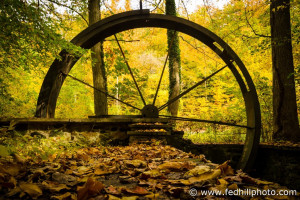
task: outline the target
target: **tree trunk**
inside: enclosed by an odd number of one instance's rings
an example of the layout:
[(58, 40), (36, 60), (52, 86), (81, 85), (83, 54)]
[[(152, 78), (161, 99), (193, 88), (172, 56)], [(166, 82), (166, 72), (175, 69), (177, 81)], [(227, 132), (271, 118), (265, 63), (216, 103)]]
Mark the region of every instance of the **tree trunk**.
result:
[(271, 0), (270, 14), (271, 32), (272, 47), (273, 81), (273, 139), (279, 140), (300, 141), (300, 136), (299, 123), (297, 113), (296, 94), (295, 89), (294, 70), (291, 37), (290, 10), (290, 0)]
[[(95, 45), (95, 46), (91, 48), (92, 69), (93, 73), (93, 81), (94, 87), (100, 89), (98, 90), (106, 91), (107, 89), (107, 84), (103, 54), (103, 43), (101, 42)], [(94, 90), (94, 107), (95, 115), (108, 115), (107, 97), (106, 95), (96, 90)], [(89, 0), (88, 6), (89, 14), (89, 26), (97, 22), (101, 19), (100, 6), (100, 0)]]
[[(179, 41), (178, 32), (171, 30), (167, 30), (168, 43), (169, 55), (169, 99), (173, 99), (175, 97), (180, 94), (181, 65), (180, 56)], [(166, 14), (176, 16), (176, 9), (175, 0), (166, 0)], [(172, 116), (177, 116), (178, 112), (179, 104), (179, 100), (178, 100), (168, 106), (168, 109)]]

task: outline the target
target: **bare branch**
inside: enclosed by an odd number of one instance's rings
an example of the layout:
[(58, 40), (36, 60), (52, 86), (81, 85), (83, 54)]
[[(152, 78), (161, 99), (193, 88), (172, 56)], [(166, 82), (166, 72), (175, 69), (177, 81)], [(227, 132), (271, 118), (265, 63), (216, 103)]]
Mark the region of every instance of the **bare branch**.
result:
[(241, 28), (247, 25), (241, 25), (243, 26), (238, 26), (237, 28), (232, 31), (230, 29), (230, 32), (224, 36), (220, 38), (222, 38), (224, 41), (224, 39), (232, 34), (233, 34)]
[(59, 15), (58, 17), (58, 12), (54, 10), (48, 5), (41, 0), (40, 3), (41, 3), (45, 6), (58, 18), (61, 23), (63, 22), (63, 20)]
[(103, 5), (107, 8), (112, 15), (114, 14), (114, 13), (110, 7), (106, 5), (105, 1), (103, 0), (102, 1)]
[[(182, 40), (188, 44), (193, 48), (204, 55), (220, 64), (222, 64), (220, 62), (213, 58), (209, 56), (205, 53), (205, 50), (199, 47), (197, 47), (192, 44), (186, 40), (181, 36), (179, 36)], [(200, 49), (203, 51), (198, 50)]]
[[(138, 42), (141, 40), (126, 40), (118, 39), (119, 42)], [(106, 39), (103, 41), (117, 41), (114, 39)]]
[(156, 4), (153, 3), (147, 0), (143, 0), (148, 3), (149, 3), (153, 6), (156, 7), (152, 10), (151, 11), (151, 12), (156, 11), (154, 10), (158, 9), (163, 13), (165, 12), (160, 8), (159, 7), (159, 6), (162, 1), (163, 0), (161, 0)]
[(247, 8), (246, 5), (244, 10), (245, 12), (245, 18), (247, 23), (251, 29), (252, 31), (256, 36), (263, 37), (271, 38), (271, 36), (259, 34), (256, 32), (250, 23), (248, 18), (247, 15)]
[(189, 21), (189, 15), (185, 4), (183, 0), (181, 0), (181, 4), (182, 3), (184, 8), (186, 12), (187, 18)]
[(60, 6), (67, 8), (78, 14), (86, 23), (88, 26), (89, 24), (87, 20), (86, 20), (84, 16), (73, 8), (67, 5), (57, 2), (54, 0), (45, 0), (48, 1), (57, 5)]
[(215, 25), (214, 21), (209, 10), (209, 8), (206, 1), (208, 0), (203, 0), (204, 5), (209, 16), (213, 25)]

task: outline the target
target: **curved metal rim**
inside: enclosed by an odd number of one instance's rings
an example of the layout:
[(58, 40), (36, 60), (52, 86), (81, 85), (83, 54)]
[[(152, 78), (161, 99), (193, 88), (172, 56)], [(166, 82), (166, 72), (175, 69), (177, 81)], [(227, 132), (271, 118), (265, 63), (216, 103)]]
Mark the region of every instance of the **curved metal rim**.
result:
[[(261, 119), (260, 108), (257, 93), (253, 82), (246, 68), (241, 60), (233, 50), (219, 37), (207, 29), (193, 22), (177, 17), (158, 14), (150, 14), (148, 10), (136, 10), (117, 14), (100, 21), (87, 28), (77, 35), (71, 42), (76, 45), (88, 49), (107, 37), (126, 30), (147, 27), (154, 27), (172, 29), (186, 34), (197, 39), (205, 44), (213, 50), (228, 66), (237, 80), (244, 98), (247, 116), (247, 125), (253, 129), (247, 129), (247, 135), (242, 156), (239, 163), (238, 168), (245, 169), (249, 169), (253, 163), (258, 146), (261, 128)], [(61, 73), (68, 74), (78, 59), (68, 52), (64, 50), (60, 52), (61, 60), (56, 59), (49, 68), (40, 91), (36, 111), (36, 117), (49, 118), (53, 118), (55, 113), (56, 104), (59, 93), (65, 78)]]

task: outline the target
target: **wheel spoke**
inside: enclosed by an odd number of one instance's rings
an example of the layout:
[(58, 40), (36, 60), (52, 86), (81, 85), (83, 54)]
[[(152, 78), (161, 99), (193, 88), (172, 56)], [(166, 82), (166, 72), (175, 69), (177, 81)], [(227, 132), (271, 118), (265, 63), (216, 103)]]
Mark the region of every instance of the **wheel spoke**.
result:
[(226, 65), (224, 66), (207, 77), (197, 83), (177, 96), (170, 100), (166, 103), (157, 109), (160, 111), (167, 107), (167, 106), (171, 104), (180, 98), (188, 93), (192, 90), (196, 88), (198, 86), (204, 83), (218, 73), (228, 66), (229, 65)]
[(122, 55), (126, 65), (127, 65), (127, 67), (130, 73), (136, 87), (142, 100), (144, 105), (146, 105), (145, 101), (141, 92), (135, 78), (131, 69), (127, 61), (123, 50), (116, 35), (114, 35), (114, 36), (116, 40)]
[(167, 56), (166, 57), (162, 71), (158, 85), (156, 91), (153, 101), (152, 105), (155, 105), (155, 103), (158, 93), (161, 83), (163, 76), (166, 66), (169, 56), (171, 47), (172, 47), (173, 43), (176, 33), (176, 31), (175, 31), (172, 37), (172, 39), (169, 47), (168, 48)]
[(206, 120), (191, 118), (178, 117), (163, 115), (159, 115), (160, 117), (164, 117), (168, 118), (172, 120), (183, 121), (200, 122), (216, 124), (222, 125), (233, 126), (237, 127), (253, 129), (255, 127), (250, 127), (245, 125), (241, 125), (233, 123), (218, 121)]
[(138, 110), (140, 111), (142, 110), (132, 105), (121, 100), (117, 98), (112, 95), (108, 94), (108, 93), (97, 88), (77, 78), (71, 75), (63, 73), (64, 72), (60, 72), (65, 76), (67, 76), (83, 84), (96, 90), (99, 92), (100, 92), (115, 100), (116, 100), (128, 106)]

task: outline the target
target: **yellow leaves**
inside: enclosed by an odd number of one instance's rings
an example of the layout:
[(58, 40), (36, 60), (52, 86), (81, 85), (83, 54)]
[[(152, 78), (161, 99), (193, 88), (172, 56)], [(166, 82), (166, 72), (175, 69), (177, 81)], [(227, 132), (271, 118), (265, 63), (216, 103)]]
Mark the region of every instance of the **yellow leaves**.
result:
[(211, 171), (200, 175), (201, 176), (193, 177), (192, 177), (188, 179), (190, 183), (194, 184), (195, 183), (209, 180), (214, 179), (220, 176), (221, 174), (221, 170), (219, 169), (215, 169)]
[(42, 184), (43, 185), (45, 189), (49, 190), (51, 192), (60, 192), (62, 190), (66, 190), (71, 189), (66, 185), (64, 184), (60, 184), (56, 182), (47, 181), (43, 181)]
[(231, 161), (225, 161), (225, 162), (217, 167), (217, 168), (221, 170), (222, 174), (225, 176), (230, 175), (234, 175), (234, 172), (231, 166), (230, 166), (227, 164)]
[(214, 190), (221, 191), (223, 193), (225, 193), (225, 191), (229, 183), (225, 180), (223, 179), (218, 179), (217, 185), (214, 187), (210, 188), (210, 190)]
[(235, 183), (232, 184), (228, 186), (228, 190), (237, 190), (238, 189), (238, 185)]
[(11, 164), (9, 163), (5, 166), (0, 166), (0, 172), (2, 172), (8, 174), (12, 176), (17, 176), (19, 173), (21, 169), (21, 165), (17, 164)]
[(156, 194), (152, 193), (150, 194), (145, 196), (145, 198), (152, 199), (158, 199), (159, 195), (158, 193)]
[(21, 182), (19, 186), (21, 190), (29, 195), (32, 199), (36, 199), (43, 194), (41, 189), (36, 184), (30, 183)]
[(82, 175), (87, 174), (93, 171), (91, 169), (90, 167), (83, 166), (79, 166), (81, 167), (77, 167), (77, 172), (73, 172), (74, 174), (79, 176)]
[(106, 193), (119, 196), (120, 194), (121, 196), (121, 193), (119, 189), (111, 185), (109, 187), (105, 189)]
[(126, 167), (133, 168), (143, 168), (147, 166), (147, 163), (145, 161), (139, 160), (125, 160), (124, 163)]
[(179, 179), (177, 180), (167, 180), (168, 183), (175, 185), (186, 185), (187, 186), (193, 184), (188, 180), (183, 179)]
[(211, 171), (210, 167), (206, 165), (199, 165), (185, 173), (184, 177), (188, 177), (187, 178), (194, 176), (199, 176), (204, 173)]
[(6, 147), (2, 145), (0, 145), (0, 157), (5, 157), (10, 155), (8, 151), (7, 147)]
[(142, 187), (136, 186), (134, 189), (122, 188), (123, 193), (124, 192), (133, 195), (131, 194), (136, 195), (146, 195), (151, 193)]
[(61, 195), (52, 196), (51, 198), (53, 199), (60, 200), (77, 200), (77, 198), (75, 194), (71, 194), (70, 192), (67, 192)]
[(112, 195), (109, 195), (109, 196), (108, 200), (135, 200), (139, 198), (139, 196), (131, 196), (127, 197), (127, 196), (119, 198)]
[(163, 174), (158, 170), (154, 169), (152, 170), (143, 172), (141, 175), (142, 180), (143, 179), (154, 178), (159, 178), (163, 177)]
[(158, 169), (162, 170), (166, 170), (179, 171), (186, 170), (190, 168), (191, 166), (190, 167), (189, 163), (185, 162), (171, 162), (173, 161), (169, 162), (168, 161), (158, 166)]
[[(188, 194), (188, 188), (195, 187), (202, 187), (211, 190), (223, 191), (226, 189), (233, 190), (249, 188), (270, 189), (277, 189), (281, 187), (270, 182), (255, 179), (240, 171), (234, 173), (233, 169), (229, 166), (227, 161), (219, 165), (207, 162), (203, 155), (197, 156), (190, 153), (185, 153), (170, 146), (156, 145), (144, 145), (142, 144), (123, 147), (95, 148), (86, 148), (79, 151), (79, 155), (86, 155), (89, 161), (81, 160), (76, 156), (72, 157), (60, 157), (56, 160), (58, 163), (43, 162), (32, 165), (28, 162), (21, 168), (20, 164), (9, 163), (1, 165), (0, 170), (0, 185), (2, 190), (7, 190), (6, 197), (17, 199), (17, 198), (48, 199), (51, 192), (51, 199), (62, 200), (75, 200), (100, 199), (125, 200), (145, 198), (146, 199), (165, 199), (180, 198)], [(9, 171), (3, 166), (12, 166)], [(28, 173), (23, 173), (26, 169)], [(17, 174), (13, 177), (11, 174)]]
[(103, 170), (98, 168), (94, 170), (94, 175), (103, 175), (112, 173), (112, 171), (110, 170)]

